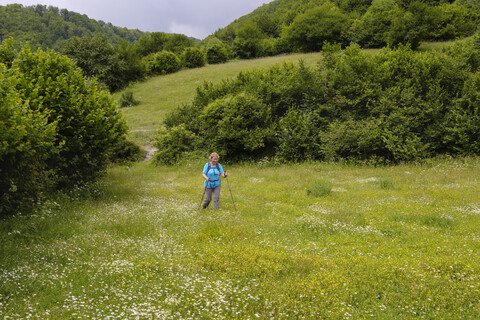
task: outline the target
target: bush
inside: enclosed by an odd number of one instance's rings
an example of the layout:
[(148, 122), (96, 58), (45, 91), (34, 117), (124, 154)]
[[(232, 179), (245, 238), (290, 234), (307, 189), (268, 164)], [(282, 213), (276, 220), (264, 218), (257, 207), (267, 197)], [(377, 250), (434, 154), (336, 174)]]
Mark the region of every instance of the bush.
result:
[(322, 133), (322, 142), (321, 149), (325, 159), (328, 160), (353, 159), (358, 160), (367, 160), (373, 158), (380, 158), (386, 160), (391, 159), (391, 155), (385, 147), (382, 137), (382, 132), (380, 128), (380, 121), (376, 119), (372, 119), (355, 121), (351, 119), (344, 121), (335, 121), (330, 124), (327, 130)]
[(345, 15), (334, 4), (327, 3), (309, 10), (304, 13), (297, 16), (293, 22), (285, 31), (284, 38), (291, 44), (295, 51), (308, 52), (320, 50), (324, 42), (336, 42), (346, 45), (347, 41), (345, 35), (349, 27), (349, 18)]
[(182, 54), (181, 59), (183, 63), (183, 66), (187, 68), (193, 68), (202, 67), (205, 65), (206, 61), (205, 54), (199, 49), (195, 47), (189, 47), (191, 48), (186, 48)]
[(280, 120), (277, 132), (278, 144), (276, 154), (280, 160), (296, 162), (300, 161), (320, 159), (321, 141), (319, 133), (321, 128), (319, 127), (318, 120), (318, 115), (314, 112), (307, 112), (291, 108)]
[(114, 149), (113, 149), (109, 158), (109, 161), (113, 163), (117, 163), (121, 164), (126, 163), (139, 161), (145, 157), (146, 151), (141, 148), (138, 145), (131, 141), (125, 139), (116, 145)]
[(185, 154), (194, 150), (197, 148), (198, 140), (195, 134), (187, 130), (184, 125), (179, 125), (181, 126), (174, 127), (168, 130), (164, 129), (161, 129), (158, 134), (154, 145), (158, 150), (154, 155), (152, 162), (156, 165), (172, 165), (179, 161)]
[(138, 105), (140, 102), (135, 99), (134, 96), (133, 91), (129, 90), (127, 90), (123, 92), (119, 101), (119, 104), (120, 108), (130, 107)]
[(230, 47), (220, 41), (216, 43), (207, 48), (206, 55), (207, 60), (209, 64), (214, 64), (223, 63), (228, 61), (230, 56)]
[(393, 18), (397, 15), (401, 14), (398, 4), (393, 0), (374, 0), (371, 5), (361, 19), (354, 22), (351, 27), (350, 31), (351, 35), (350, 38), (356, 43), (366, 48), (376, 48), (386, 46), (386, 34), (390, 28)]
[(0, 47), (0, 63), (4, 64), (8, 67), (10, 67), (17, 54), (14, 48), (14, 43), (13, 38), (9, 38), (9, 39), (4, 40), (1, 46)]
[(306, 188), (307, 195), (311, 195), (317, 197), (326, 196), (331, 194), (332, 189), (332, 185), (330, 182), (318, 180), (311, 185)]
[(115, 47), (110, 43), (106, 36), (95, 37), (85, 37), (81, 38), (77, 37), (72, 38), (66, 41), (63, 53), (73, 59), (79, 67), (83, 70), (84, 74), (90, 77), (97, 77), (99, 81), (103, 83), (113, 92), (125, 86), (128, 81), (123, 79), (121, 72), (124, 66)]
[(202, 133), (205, 143), (212, 149), (218, 150), (223, 149), (221, 153), (230, 157), (239, 159), (251, 156), (255, 157), (259, 152), (264, 153), (273, 152), (273, 142), (275, 138), (275, 132), (269, 106), (253, 95), (246, 93), (239, 93), (238, 95), (232, 96), (227, 96), (211, 103), (205, 107), (200, 116), (200, 120), (203, 128)]
[(55, 185), (60, 188), (88, 182), (99, 176), (106, 167), (106, 161), (111, 151), (124, 139), (126, 132), (126, 124), (118, 112), (109, 92), (101, 89), (96, 81), (85, 79), (80, 69), (69, 59), (52, 51), (48, 52), (39, 51), (32, 53), (28, 48), (24, 48), (13, 62), (8, 72), (8, 77), (18, 79), (14, 88), (23, 102), (31, 112), (37, 112), (42, 115), (48, 124), (56, 124), (55, 131), (55, 139), (53, 147), (57, 152), (49, 154), (45, 160), (48, 170), (52, 170), (55, 175)]
[(55, 177), (45, 161), (54, 156), (58, 149), (55, 145), (55, 135), (57, 128), (57, 121), (48, 123), (47, 115), (30, 109), (21, 96), (15, 89), (18, 79), (14, 74), (7, 75), (4, 67), (0, 64), (0, 215), (11, 213), (22, 210), (35, 203), (42, 193), (50, 191), (55, 182)]
[(232, 50), (236, 56), (242, 59), (249, 59), (254, 58), (260, 56), (261, 48), (261, 40), (264, 36), (258, 26), (254, 23), (250, 23), (241, 27), (237, 32), (237, 36), (232, 44)]
[(146, 67), (147, 73), (152, 75), (156, 74), (159, 75), (163, 75), (173, 73), (179, 71), (181, 68), (181, 60), (177, 55), (172, 52), (166, 51), (163, 51), (149, 55), (146, 59)]
[(204, 151), (215, 149), (230, 159), (243, 160), (275, 156), (281, 161), (294, 161), (307, 159), (322, 160), (346, 159), (371, 163), (387, 163), (417, 160), (447, 153), (458, 155), (480, 155), (480, 125), (478, 105), (480, 88), (477, 53), (473, 41), (465, 41), (462, 47), (453, 47), (447, 51), (418, 53), (403, 45), (395, 49), (383, 49), (375, 55), (363, 53), (357, 45), (341, 50), (336, 46), (326, 45), (323, 59), (317, 70), (311, 70), (302, 64), (298, 66), (286, 64), (282, 67), (276, 66), (264, 71), (259, 70), (239, 74), (236, 78), (216, 84), (206, 83), (197, 89), (197, 94), (191, 104), (183, 106), (166, 117), (165, 124), (174, 128), (182, 125), (200, 140), (199, 145)]

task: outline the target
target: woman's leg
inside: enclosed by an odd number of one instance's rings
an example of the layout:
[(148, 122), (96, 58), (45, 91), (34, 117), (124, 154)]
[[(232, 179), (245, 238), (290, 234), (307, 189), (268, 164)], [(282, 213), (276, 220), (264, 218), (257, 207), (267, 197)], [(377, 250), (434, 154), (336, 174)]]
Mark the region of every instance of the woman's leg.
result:
[(215, 210), (219, 209), (220, 193), (221, 185), (218, 185), (213, 191), (214, 195), (213, 204), (214, 207), (212, 208)]
[(202, 202), (202, 207), (205, 209), (209, 204), (211, 202), (212, 196), (212, 189), (208, 188), (206, 188), (205, 193), (205, 199), (203, 203)]

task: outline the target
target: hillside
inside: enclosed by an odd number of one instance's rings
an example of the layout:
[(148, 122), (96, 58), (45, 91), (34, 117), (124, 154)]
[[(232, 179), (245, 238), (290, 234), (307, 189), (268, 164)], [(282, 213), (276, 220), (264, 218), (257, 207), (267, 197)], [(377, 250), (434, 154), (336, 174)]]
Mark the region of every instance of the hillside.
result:
[(72, 37), (97, 36), (105, 35), (111, 43), (117, 43), (122, 39), (130, 42), (134, 42), (147, 33), (137, 30), (133, 30), (114, 26), (110, 23), (95, 20), (89, 18), (85, 15), (51, 6), (40, 5), (32, 6), (25, 6), (18, 4), (12, 4), (4, 6), (0, 6), (0, 41), (14, 36), (16, 43), (20, 43), (29, 42), (33, 48), (39, 47), (45, 49), (50, 48), (58, 50), (62, 48), (64, 41)]
[[(172, 74), (154, 77), (134, 84), (127, 89), (134, 92), (135, 98), (141, 102), (138, 106), (121, 109), (128, 122), (130, 138), (141, 145), (150, 146), (167, 113), (184, 104), (190, 103), (194, 96), (197, 88), (206, 82), (218, 83), (222, 81), (236, 77), (239, 73), (259, 69), (267, 69), (272, 66), (286, 62), (298, 63), (302, 59), (309, 65), (314, 66), (320, 59), (320, 53), (312, 54), (295, 54), (249, 60), (234, 61), (223, 64), (208, 65), (202, 68), (188, 69)], [(116, 100), (120, 99), (122, 92), (114, 94)]]
[(478, 2), (468, 0), (451, 2), (432, 0), (411, 1), (403, 0), (364, 0), (360, 1), (340, 0), (275, 0), (258, 8), (252, 12), (235, 20), (227, 26), (218, 30), (205, 41), (210, 41), (216, 38), (231, 46), (235, 56), (250, 58), (273, 55), (288, 52), (308, 52), (319, 51), (325, 42), (336, 43), (346, 46), (355, 43), (364, 48), (379, 48), (387, 46), (393, 47), (409, 43), (414, 50), (422, 41), (444, 41), (464, 38), (470, 36), (475, 32), (480, 21), (480, 12)]

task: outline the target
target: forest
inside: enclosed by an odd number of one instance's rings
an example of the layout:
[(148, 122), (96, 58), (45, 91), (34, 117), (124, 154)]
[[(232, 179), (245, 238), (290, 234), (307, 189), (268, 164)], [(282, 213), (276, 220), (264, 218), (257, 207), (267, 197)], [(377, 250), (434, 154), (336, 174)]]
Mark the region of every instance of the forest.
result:
[(139, 30), (133, 30), (117, 27), (103, 21), (98, 21), (89, 18), (85, 15), (64, 9), (45, 5), (25, 6), (18, 4), (11, 4), (4, 6), (0, 6), (0, 42), (10, 37), (15, 38), (19, 46), (28, 42), (32, 48), (52, 49), (59, 50), (63, 47), (65, 40), (75, 37), (80, 37), (105, 35), (110, 43), (119, 43), (121, 39), (125, 40), (129, 42), (134, 42), (147, 33)]

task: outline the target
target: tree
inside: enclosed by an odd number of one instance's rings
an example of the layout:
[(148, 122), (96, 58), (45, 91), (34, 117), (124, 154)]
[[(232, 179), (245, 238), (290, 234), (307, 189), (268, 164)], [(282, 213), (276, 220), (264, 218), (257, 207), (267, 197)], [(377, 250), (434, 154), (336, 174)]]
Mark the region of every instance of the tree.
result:
[(353, 23), (350, 32), (351, 36), (350, 37), (354, 42), (366, 48), (376, 48), (386, 46), (386, 35), (390, 28), (393, 18), (401, 13), (400, 9), (395, 0), (374, 0), (365, 14), (361, 19)]
[(172, 52), (167, 51), (163, 51), (151, 55), (146, 58), (146, 65), (147, 73), (152, 74), (157, 74), (162, 75), (176, 72), (181, 69), (181, 61), (179, 57)]
[(111, 91), (115, 91), (123, 87), (125, 85), (117, 73), (123, 69), (122, 63), (114, 46), (108, 42), (108, 39), (104, 36), (99, 36), (97, 37), (86, 37), (80, 38), (76, 37), (67, 41), (64, 48), (63, 53), (73, 59), (76, 63), (84, 72), (88, 77), (97, 77), (99, 81), (107, 85), (107, 86)]
[(249, 23), (241, 27), (237, 32), (237, 36), (233, 42), (232, 47), (233, 52), (239, 57), (243, 59), (249, 59), (257, 57), (261, 50), (260, 40), (265, 37), (264, 36), (256, 23)]
[(420, 45), (420, 41), (426, 38), (428, 29), (430, 24), (429, 21), (425, 21), (429, 16), (429, 7), (419, 2), (414, 2), (408, 11), (395, 15), (392, 19), (392, 23), (389, 30), (386, 35), (386, 41), (388, 45), (395, 47), (401, 44), (409, 44), (412, 49), (416, 49)]
[(206, 62), (206, 58), (204, 53), (198, 48), (194, 47), (190, 47), (185, 49), (181, 56), (181, 59), (185, 68), (195, 68), (204, 66)]
[(336, 42), (346, 44), (346, 35), (349, 25), (349, 18), (344, 14), (334, 5), (330, 3), (325, 3), (306, 12), (296, 17), (291, 26), (287, 28), (284, 36), (291, 44), (294, 50), (304, 52), (319, 51), (325, 42)]
[(181, 34), (171, 34), (167, 36), (167, 40), (164, 46), (163, 50), (170, 51), (176, 54), (176, 55), (180, 55), (183, 51), (186, 48), (195, 46), (193, 40), (185, 35)]
[(218, 40), (206, 48), (206, 58), (209, 64), (223, 63), (229, 60), (231, 50), (229, 46)]
[(168, 40), (168, 34), (161, 32), (154, 32), (149, 35), (144, 36), (138, 40), (135, 44), (136, 50), (142, 57), (148, 56), (149, 54), (159, 52), (163, 50)]

